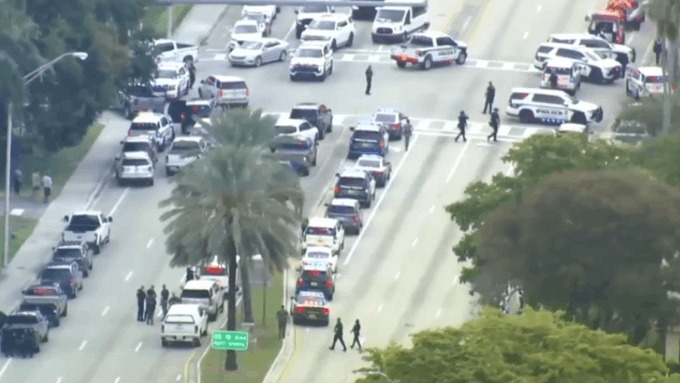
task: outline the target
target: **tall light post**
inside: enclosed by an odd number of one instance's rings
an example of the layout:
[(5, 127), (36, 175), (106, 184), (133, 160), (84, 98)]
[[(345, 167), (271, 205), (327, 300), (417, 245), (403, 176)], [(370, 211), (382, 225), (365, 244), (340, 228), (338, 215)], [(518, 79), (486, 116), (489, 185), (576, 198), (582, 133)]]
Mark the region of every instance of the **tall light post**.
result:
[[(10, 218), (11, 182), (11, 160), (12, 138), (12, 105), (10, 101), (7, 104), (7, 127), (6, 150), (5, 185), (5, 203), (4, 226), (4, 240), (3, 267), (6, 267), (9, 261), (10, 253)], [(25, 86), (41, 76), (46, 71), (50, 69), (58, 62), (67, 57), (75, 57), (81, 60), (86, 60), (89, 55), (85, 52), (71, 52), (63, 54), (44, 64), (35, 70), (25, 75), (23, 78)]]

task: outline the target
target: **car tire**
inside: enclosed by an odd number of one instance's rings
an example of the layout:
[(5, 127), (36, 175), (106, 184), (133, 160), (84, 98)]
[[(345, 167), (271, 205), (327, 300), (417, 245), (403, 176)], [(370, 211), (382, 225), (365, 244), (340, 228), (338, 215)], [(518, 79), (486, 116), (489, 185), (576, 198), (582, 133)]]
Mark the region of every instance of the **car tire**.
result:
[(168, 346), (168, 341), (162, 338), (161, 339), (161, 344), (162, 348), (167, 348)]
[(124, 112), (123, 112), (126, 119), (131, 120), (134, 118), (130, 105), (126, 104), (124, 107)]
[(465, 52), (461, 52), (457, 57), (455, 61), (456, 61), (456, 64), (460, 65), (464, 65), (466, 61), (467, 57), (467, 53)]
[(333, 117), (331, 117), (328, 125), (325, 132), (330, 133), (333, 131)]
[(318, 140), (320, 141), (325, 139), (325, 133), (321, 130), (319, 130)]
[(208, 314), (208, 320), (209, 322), (213, 322), (216, 321), (217, 317), (217, 313), (213, 314)]
[(308, 167), (306, 170), (305, 168), (302, 172), (302, 175), (306, 177), (310, 175), (310, 171)]
[(203, 99), (201, 98), (203, 98), (203, 94), (201, 89), (199, 87), (198, 92), (199, 98)]
[(43, 343), (47, 343), (49, 340), (49, 330), (41, 340)]
[(329, 320), (326, 320), (321, 322), (322, 324), (322, 326), (327, 327), (329, 326)]
[(628, 80), (626, 80), (625, 85), (625, 92), (626, 96), (631, 96), (630, 87), (629, 89), (630, 83), (630, 81)]
[(593, 69), (589, 77), (590, 80), (594, 83), (603, 83), (604, 81), (604, 79), (602, 73), (600, 69)]
[(66, 304), (64, 310), (61, 315), (61, 317), (67, 317), (68, 313), (68, 304)]
[(208, 335), (208, 331), (207, 326), (206, 328), (202, 330), (201, 335), (203, 337), (204, 337)]
[(352, 33), (350, 33), (349, 37), (346, 44), (347, 48), (352, 47), (354, 38), (354, 34)]
[(402, 68), (402, 69), (406, 67), (406, 62), (398, 61), (396, 61), (396, 64), (398, 68)]
[(334, 66), (332, 61), (329, 69), (328, 72), (329, 77), (332, 73), (333, 75)]
[(519, 118), (521, 123), (530, 123), (534, 120), (534, 116), (532, 112), (528, 110), (521, 110), (519, 114)]
[(200, 336), (196, 338), (195, 338), (192, 343), (195, 348), (197, 348), (201, 347), (201, 341)]
[(296, 80), (296, 76), (291, 74), (290, 77), (289, 75), (291, 81), (294, 82), (296, 82), (297, 78)]
[(54, 327), (59, 327), (60, 325), (60, 319), (57, 317), (54, 322)]
[(328, 295), (328, 301), (332, 301), (334, 297), (334, 293), (332, 293)]
[(334, 52), (338, 51), (337, 50), (337, 43), (335, 39), (333, 39), (331, 43), (331, 50)]
[(368, 209), (369, 208), (372, 206), (372, 199), (370, 196), (368, 200), (364, 202), (364, 207)]
[(96, 255), (100, 254), (101, 250), (101, 244), (97, 244), (93, 245), (93, 251), (94, 255)]
[(432, 60), (430, 56), (429, 55), (425, 57), (424, 61), (421, 65), (421, 69), (426, 71), (431, 69), (432, 67)]
[(259, 57), (256, 57), (254, 64), (255, 67), (260, 67), (262, 64), (262, 58), (258, 56)]
[(287, 60), (287, 53), (284, 49), (284, 51), (282, 51), (279, 57), (279, 61), (284, 62)]
[(583, 125), (587, 124), (586, 115), (581, 112), (577, 112), (572, 116), (571, 121), (573, 123), (579, 124), (583, 124)]
[(84, 278), (88, 278), (89, 276), (89, 271), (87, 270), (83, 270), (83, 276)]
[(152, 187), (153, 185), (154, 187), (155, 181), (153, 178), (148, 181), (148, 186)]
[(315, 153), (313, 160), (311, 165), (313, 166), (317, 166), (317, 153)]

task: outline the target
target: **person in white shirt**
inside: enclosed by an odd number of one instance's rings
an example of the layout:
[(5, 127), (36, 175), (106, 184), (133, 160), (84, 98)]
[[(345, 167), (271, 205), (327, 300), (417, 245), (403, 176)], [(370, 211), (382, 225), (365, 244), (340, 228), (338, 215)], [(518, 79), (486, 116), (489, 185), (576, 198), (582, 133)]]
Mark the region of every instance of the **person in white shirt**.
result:
[(42, 183), (44, 194), (44, 203), (48, 203), (50, 198), (53, 184), (52, 178), (47, 174), (45, 174), (42, 179)]

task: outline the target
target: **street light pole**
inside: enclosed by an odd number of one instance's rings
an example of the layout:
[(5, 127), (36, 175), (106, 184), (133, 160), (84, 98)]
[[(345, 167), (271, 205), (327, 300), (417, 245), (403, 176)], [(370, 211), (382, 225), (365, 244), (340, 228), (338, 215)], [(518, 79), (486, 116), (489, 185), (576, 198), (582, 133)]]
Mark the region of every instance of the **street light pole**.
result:
[[(10, 254), (10, 244), (11, 238), (10, 224), (11, 178), (11, 158), (12, 136), (12, 103), (7, 98), (7, 114), (6, 155), (5, 180), (5, 207), (4, 214), (3, 263), (3, 268), (6, 268), (9, 262)], [(70, 56), (75, 57), (81, 60), (86, 60), (89, 55), (85, 52), (69, 52), (63, 54), (48, 62), (42, 65), (35, 70), (23, 76), (24, 86), (29, 84), (36, 79), (40, 77), (43, 73), (51, 68), (62, 59)]]

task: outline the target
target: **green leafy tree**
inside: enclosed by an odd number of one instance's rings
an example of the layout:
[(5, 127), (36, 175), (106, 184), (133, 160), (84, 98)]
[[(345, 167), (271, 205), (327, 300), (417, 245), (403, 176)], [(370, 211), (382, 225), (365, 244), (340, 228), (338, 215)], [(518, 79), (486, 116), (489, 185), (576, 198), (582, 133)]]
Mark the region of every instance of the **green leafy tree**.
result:
[[(161, 202), (160, 206), (168, 209), (160, 219), (168, 224), (165, 229), (167, 235), (166, 247), (173, 256), (171, 265), (198, 265), (214, 254), (229, 265), (229, 292), (227, 330), (236, 330), (236, 303), (235, 288), (237, 264), (236, 257), (247, 260), (254, 254), (261, 254), (272, 270), (282, 271), (288, 264), (288, 256), (295, 251), (298, 237), (297, 232), (301, 219), (303, 197), (298, 178), (289, 170), (270, 158), (258, 147), (239, 147), (224, 145), (216, 148), (206, 156), (178, 175), (171, 197)], [(229, 371), (237, 369), (236, 353), (228, 350), (225, 360), (225, 369)]]
[(676, 256), (680, 244), (680, 191), (646, 175), (618, 168), (594, 171), (566, 172), (551, 176), (525, 192), (519, 202), (504, 205), (490, 215), (479, 232), (478, 269), (482, 279), (472, 281), (476, 291), (488, 298), (499, 295), (505, 287), (502, 280), (524, 288), (526, 302), (531, 305), (540, 305), (552, 310), (564, 309), (570, 317), (588, 326), (612, 332), (626, 332), (637, 345), (654, 328), (664, 329), (677, 324), (678, 300), (669, 297), (669, 292), (680, 291), (680, 259)]
[[(520, 200), (525, 189), (534, 185), (546, 177), (556, 173), (572, 170), (593, 170), (605, 168), (629, 168), (633, 149), (612, 145), (602, 141), (587, 143), (578, 135), (567, 134), (559, 137), (548, 135), (536, 135), (516, 145), (503, 157), (503, 161), (514, 167), (514, 175), (508, 175), (500, 173), (493, 176), (490, 182), (474, 182), (465, 189), (465, 198), (447, 206), (446, 210), (464, 233), (462, 239), (454, 246), (453, 251), (461, 261), (473, 260), (473, 265), (477, 263), (476, 256), (478, 243), (476, 233), (490, 214), (500, 207)], [(480, 277), (474, 267), (463, 270), (462, 282), (469, 281), (475, 277)]]
[(660, 137), (641, 146), (635, 153), (635, 157), (634, 161), (639, 164), (639, 166), (658, 179), (670, 185), (676, 186), (680, 186), (680, 151), (677, 149), (680, 148), (680, 133), (676, 133), (669, 135)]
[[(660, 356), (651, 351), (628, 345), (624, 335), (608, 334), (562, 319), (562, 314), (528, 309), (521, 315), (504, 315), (494, 309), (486, 308), (480, 317), (465, 324), (460, 328), (447, 328), (422, 331), (412, 335), (412, 349), (393, 344), (383, 349), (369, 349), (365, 358), (372, 365), (359, 371), (370, 374), (356, 383), (383, 383), (388, 381), (397, 381), (401, 383), (429, 383), (436, 382), (459, 383), (481, 382), (487, 383), (528, 382), (572, 383), (576, 382), (603, 383), (677, 382), (677, 376), (667, 377), (668, 371)], [(381, 374), (371, 372), (379, 370)]]

